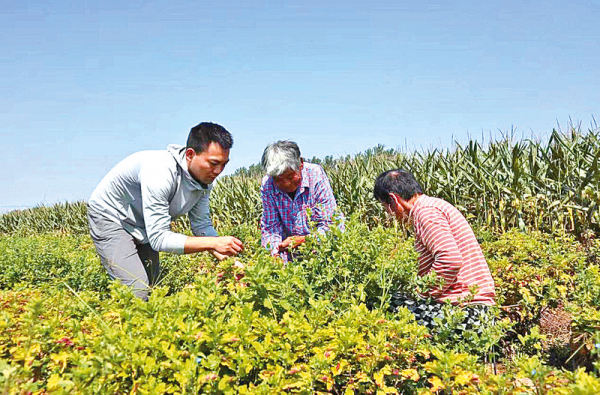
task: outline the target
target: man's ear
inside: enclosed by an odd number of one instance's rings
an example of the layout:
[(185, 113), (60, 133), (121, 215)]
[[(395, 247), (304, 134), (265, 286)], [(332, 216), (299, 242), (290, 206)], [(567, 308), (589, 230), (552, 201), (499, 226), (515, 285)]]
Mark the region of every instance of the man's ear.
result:
[(191, 161), (194, 157), (196, 154), (195, 150), (192, 148), (187, 148), (185, 152), (186, 159), (189, 161)]
[(397, 211), (397, 207), (402, 207), (401, 200), (401, 199), (397, 194), (390, 192), (389, 195), (393, 205), (394, 211)]
[(300, 158), (301, 163), (300, 164), (299, 170), (301, 171), (303, 168), (304, 162), (303, 158)]

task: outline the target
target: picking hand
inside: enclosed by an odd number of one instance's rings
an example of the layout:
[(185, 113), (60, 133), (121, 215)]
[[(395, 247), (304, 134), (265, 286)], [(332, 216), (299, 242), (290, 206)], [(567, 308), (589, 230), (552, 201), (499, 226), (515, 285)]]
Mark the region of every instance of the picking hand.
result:
[(306, 240), (306, 236), (291, 236), (282, 241), (279, 245), (279, 251), (283, 251), (289, 248), (294, 249), (305, 242)]
[(222, 236), (216, 238), (213, 248), (217, 253), (222, 254), (226, 256), (232, 256), (236, 255), (243, 250), (244, 247), (242, 242), (238, 239), (232, 236)]

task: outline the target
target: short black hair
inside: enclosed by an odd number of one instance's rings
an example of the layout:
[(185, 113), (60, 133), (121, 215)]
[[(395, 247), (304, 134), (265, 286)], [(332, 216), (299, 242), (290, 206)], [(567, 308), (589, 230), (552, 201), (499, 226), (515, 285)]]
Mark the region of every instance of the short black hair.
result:
[(224, 149), (230, 149), (233, 144), (233, 139), (230, 133), (223, 127), (217, 124), (208, 122), (203, 122), (191, 128), (187, 141), (186, 148), (192, 148), (196, 153), (200, 153), (207, 149), (211, 142), (216, 142)]
[(389, 204), (391, 203), (390, 193), (395, 193), (405, 200), (410, 200), (413, 196), (423, 193), (421, 187), (412, 174), (404, 170), (398, 169), (384, 171), (376, 178), (374, 189), (374, 196), (378, 201)]

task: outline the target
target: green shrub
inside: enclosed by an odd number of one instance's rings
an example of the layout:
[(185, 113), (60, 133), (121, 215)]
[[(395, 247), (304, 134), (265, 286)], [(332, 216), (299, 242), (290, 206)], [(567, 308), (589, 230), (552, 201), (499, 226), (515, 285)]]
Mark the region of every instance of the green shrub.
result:
[(64, 282), (74, 289), (79, 290), (97, 290), (106, 289), (109, 281), (108, 275), (101, 265), (89, 236), (75, 235), (44, 235), (24, 237), (12, 236), (0, 239), (0, 289), (8, 289), (23, 286), (34, 286)]
[(307, 242), (299, 248), (300, 259), (293, 263), (301, 266), (305, 277), (305, 282), (310, 286), (311, 296), (323, 296), (341, 305), (346, 304), (366, 303), (370, 306), (385, 307), (389, 301), (391, 294), (398, 290), (413, 294), (424, 282), (416, 276), (416, 254), (413, 247), (413, 240), (407, 236), (404, 230), (397, 227), (386, 228), (379, 226), (369, 230), (369, 226), (359, 221), (358, 214), (347, 219), (343, 233), (336, 225), (324, 236), (318, 238), (309, 238)]
[(405, 310), (389, 318), (379, 310), (370, 311), (361, 304), (339, 312), (328, 300), (309, 301), (306, 308), (285, 312), (278, 318), (253, 303), (242, 302), (250, 287), (233, 281), (216, 281), (218, 275), (198, 277), (195, 285), (169, 296), (164, 288), (156, 289), (147, 303), (136, 299), (129, 290), (115, 283), (108, 299), (99, 299), (97, 293), (85, 292), (77, 295), (63, 289), (51, 290), (0, 291), (0, 303), (3, 307), (0, 317), (0, 389), (7, 394), (28, 393), (112, 394), (117, 393), (166, 394), (301, 393), (400, 393), (409, 394), (454, 393), (471, 394), (528, 393), (529, 389), (519, 377), (527, 378), (545, 393), (568, 393), (591, 394), (600, 382), (596, 376), (579, 371), (571, 373), (552, 370), (536, 359), (521, 360), (504, 375), (493, 375), (474, 356), (450, 350), (444, 350), (429, 341), (425, 328), (418, 326)]
[[(120, 286), (115, 286), (111, 297), (101, 303), (88, 294), (79, 298), (64, 292), (45, 294), (31, 291), (25, 295), (10, 292), (2, 294), (2, 302), (21, 307), (4, 313), (0, 342), (0, 357), (10, 360), (4, 380), (17, 388), (32, 391), (41, 390), (76, 393), (124, 393), (134, 388), (141, 393), (270, 393), (279, 392), (312, 393), (324, 391), (353, 389), (360, 393), (399, 386), (408, 381), (413, 388), (418, 380), (399, 373), (412, 368), (418, 376), (417, 362), (429, 359), (424, 329), (415, 324), (409, 314), (398, 314), (394, 320), (387, 320), (379, 311), (368, 311), (363, 304), (336, 315), (327, 301), (311, 302), (309, 309), (285, 312), (280, 319), (256, 310), (252, 303), (240, 303), (227, 296), (224, 286), (207, 277), (200, 284), (168, 297), (164, 289), (155, 291), (148, 303), (141, 302)], [(80, 306), (85, 303), (97, 306), (87, 311)], [(236, 293), (248, 292), (247, 287), (238, 287)]]
[[(77, 291), (88, 290), (107, 293), (110, 279), (106, 271), (102, 266), (91, 239), (88, 235), (76, 235), (44, 234), (35, 236), (10, 236), (0, 240), (0, 289), (9, 289), (34, 286), (55, 287), (63, 283)], [(206, 253), (186, 256), (170, 254), (161, 254), (161, 277), (159, 284), (167, 287), (174, 292), (181, 289), (187, 284), (191, 283), (196, 275), (203, 273), (208, 263), (215, 260)]]
[(523, 321), (530, 321), (537, 318), (541, 309), (548, 306), (555, 307), (559, 304), (565, 304), (569, 301), (578, 297), (575, 292), (577, 278), (575, 273), (585, 267), (585, 254), (572, 236), (553, 236), (538, 232), (524, 233), (517, 230), (513, 230), (501, 236), (495, 241), (483, 243), (482, 247), (495, 281), (498, 302), (516, 312), (519, 319)]

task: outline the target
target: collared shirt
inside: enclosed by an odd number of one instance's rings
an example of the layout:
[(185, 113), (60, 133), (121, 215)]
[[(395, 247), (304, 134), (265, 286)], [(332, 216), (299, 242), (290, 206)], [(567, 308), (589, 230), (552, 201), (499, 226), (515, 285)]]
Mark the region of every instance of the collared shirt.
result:
[(413, 223), (415, 236), (415, 249), (419, 253), (418, 264), (418, 276), (424, 276), (432, 271), (444, 280), (444, 285), (440, 288), (434, 288), (429, 291), (428, 295), (439, 301), (449, 300), (453, 303), (471, 297), (470, 288), (476, 287), (477, 291), (470, 303), (477, 303), (489, 305), (494, 305), (495, 289), (494, 282), (480, 246), (470, 226), (462, 214), (452, 205), (442, 199), (421, 195), (416, 201), (409, 215)]
[[(333, 217), (336, 212), (337, 206), (329, 180), (321, 166), (304, 162), (301, 185), (296, 192), (293, 199), (285, 192), (276, 187), (271, 176), (265, 176), (262, 181), (261, 188), (261, 195), (263, 207), (263, 215), (261, 219), (261, 242), (262, 246), (270, 249), (273, 255), (279, 254), (279, 245), (286, 237), (307, 235), (311, 232), (306, 210), (311, 209), (311, 219), (316, 223), (317, 231), (323, 234), (328, 230), (333, 221)], [(281, 257), (287, 262), (287, 254), (282, 253)], [(343, 221), (343, 214), (339, 213), (339, 218)], [(343, 222), (340, 225), (343, 230)]]

